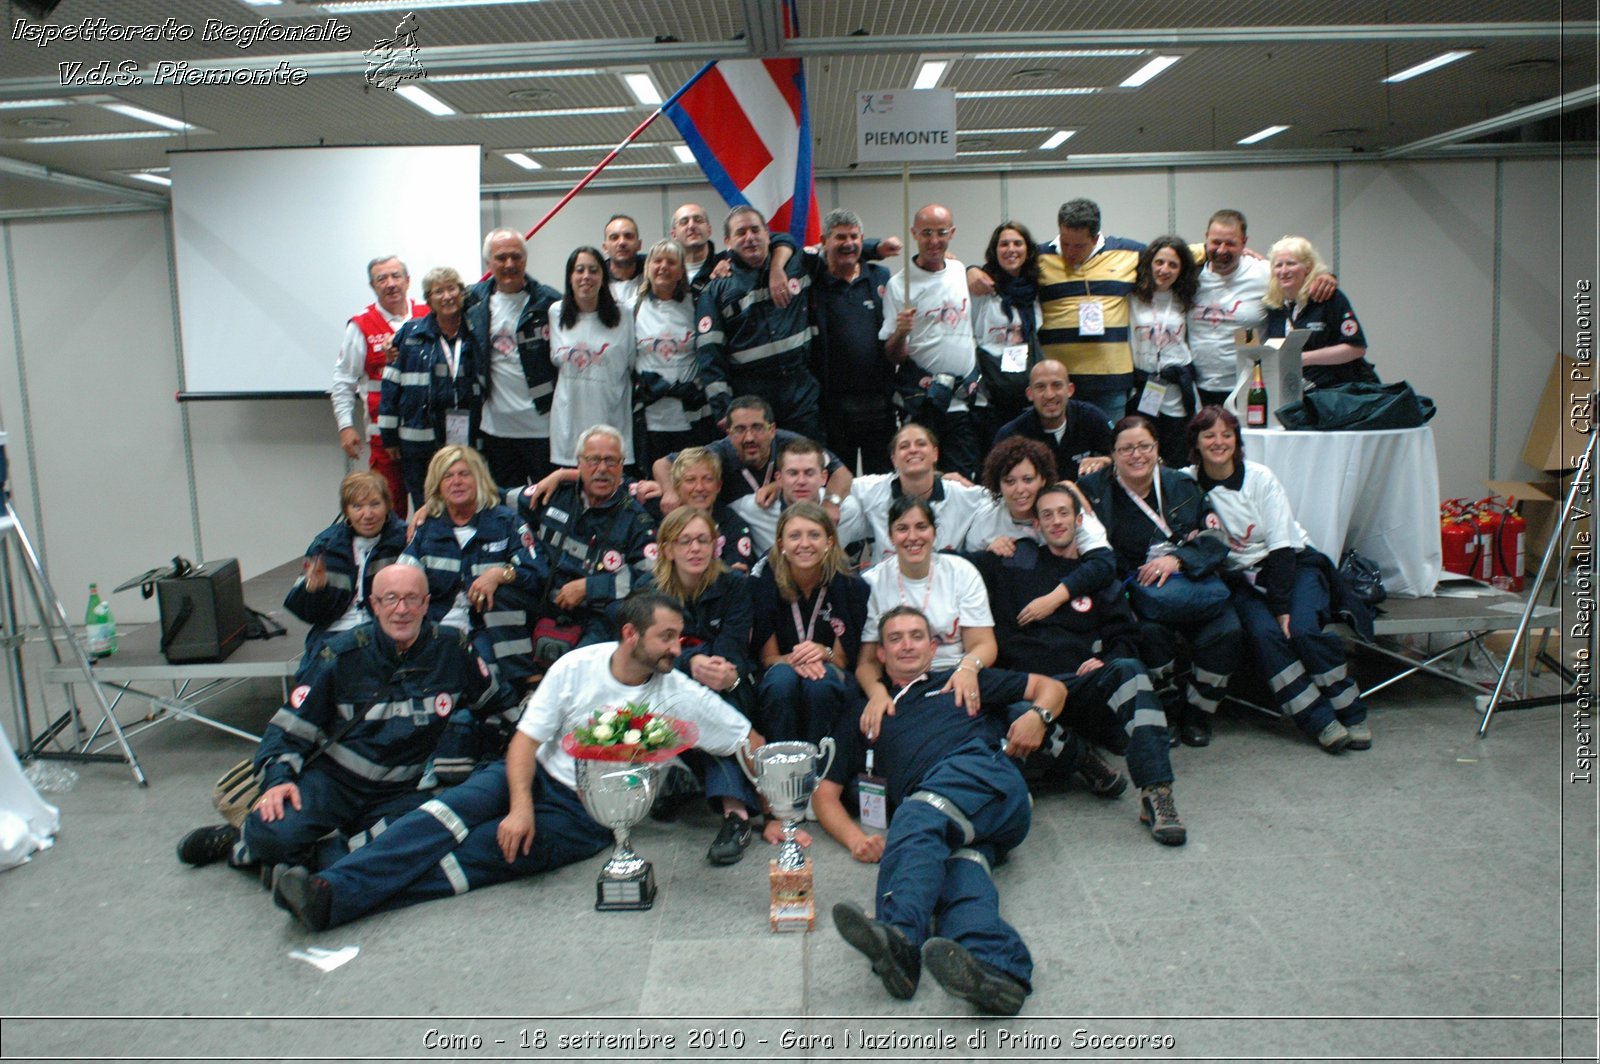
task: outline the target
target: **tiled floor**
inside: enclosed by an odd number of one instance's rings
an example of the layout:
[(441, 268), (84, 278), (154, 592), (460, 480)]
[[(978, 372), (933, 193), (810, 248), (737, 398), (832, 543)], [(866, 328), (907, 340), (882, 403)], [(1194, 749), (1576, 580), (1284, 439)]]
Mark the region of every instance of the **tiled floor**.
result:
[[(997, 873), (1007, 917), (1022, 931), (1036, 957), (1035, 993), (1017, 1020), (981, 1021), (929, 979), (911, 1002), (895, 1002), (832, 928), (825, 910), (842, 898), (870, 905), (875, 873), (824, 838), (814, 848), (820, 923), (813, 935), (775, 936), (766, 931), (766, 863), (754, 853), (735, 868), (712, 868), (703, 857), (716, 826), (707, 813), (640, 829), (635, 843), (655, 865), (662, 892), (652, 912), (598, 913), (591, 907), (599, 858), (551, 875), (359, 921), (319, 936), (301, 932), (251, 879), (220, 866), (194, 871), (173, 859), (176, 839), (209, 817), (209, 783), (249, 747), (214, 730), (176, 721), (135, 740), (152, 785), (140, 789), (121, 765), (84, 765), (72, 790), (47, 795), (64, 813), (57, 846), (0, 877), (1, 1057), (149, 1059), (565, 1059), (1052, 1059), (1067, 1056), (1236, 1059), (1595, 1058), (1596, 788), (1565, 782), (1576, 745), (1559, 706), (1501, 715), (1483, 742), (1468, 692), (1424, 677), (1385, 691), (1373, 702), (1374, 750), (1331, 757), (1248, 710), (1224, 714), (1210, 749), (1175, 751), (1176, 796), (1192, 840), (1182, 850), (1159, 847), (1139, 828), (1133, 791), (1110, 803), (1076, 790), (1040, 798), (1031, 837)], [(219, 714), (255, 731), (269, 715), (275, 688), (259, 686)], [(361, 947), (355, 960), (328, 974), (288, 955), (304, 945)], [(1095, 1041), (1139, 1035), (1173, 1037), (1173, 1047)], [(861, 1032), (891, 1039), (888, 1049), (860, 1047)], [(816, 1039), (809, 1049), (781, 1040), (784, 1029)]]

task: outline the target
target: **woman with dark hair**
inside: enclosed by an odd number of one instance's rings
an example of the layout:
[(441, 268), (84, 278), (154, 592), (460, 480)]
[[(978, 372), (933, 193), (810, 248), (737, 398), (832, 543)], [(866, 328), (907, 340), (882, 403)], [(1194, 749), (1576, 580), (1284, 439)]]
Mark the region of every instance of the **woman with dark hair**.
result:
[(979, 440), (990, 440), (999, 426), (1008, 423), (1029, 407), (1025, 393), (1030, 368), (1042, 356), (1036, 339), (1041, 315), (1037, 304), (1038, 256), (1036, 242), (1027, 227), (1016, 221), (1007, 221), (996, 227), (989, 240), (982, 269), (994, 282), (994, 294), (973, 296), (971, 316), (986, 405), (980, 418)]
[(1236, 416), (1220, 406), (1207, 406), (1194, 418), (1187, 434), (1196, 465), (1191, 468), (1227, 538), (1229, 547), (1225, 567), (1234, 607), (1247, 636), (1246, 641), (1282, 712), (1329, 753), (1370, 748), (1373, 739), (1356, 683), (1349, 678), (1342, 641), (1322, 628), (1332, 617), (1330, 602), (1333, 573), (1332, 562), (1311, 547), (1305, 531), (1298, 525), (1281, 484), (1269, 468), (1244, 460), (1244, 446)]
[[(1159, 463), (1154, 422), (1136, 413), (1122, 418), (1113, 427), (1112, 466), (1081, 478), (1077, 482), (1103, 524), (1115, 557), (1118, 574), (1129, 587), (1131, 603), (1144, 624), (1144, 656), (1178, 737), (1189, 746), (1204, 746), (1211, 740), (1210, 718), (1223, 698), (1238, 659), (1239, 621), (1227, 603), (1226, 589), (1209, 580), (1222, 566), (1228, 547), (1220, 532), (1208, 526), (1209, 509), (1204, 494), (1192, 478)], [(1193, 668), (1183, 695), (1177, 692), (1180, 639), (1187, 644)]]
[(926, 498), (906, 495), (895, 498), (888, 511), (889, 536), (895, 553), (863, 574), (871, 593), (856, 676), (869, 700), (863, 715), (863, 730), (874, 735), (879, 719), (893, 708), (893, 694), (883, 682), (883, 668), (876, 655), (880, 616), (897, 605), (917, 607), (927, 618), (936, 647), (931, 670), (955, 670), (944, 690), (954, 690), (957, 704), (974, 714), (980, 709), (977, 673), (995, 662), (998, 652), (986, 588), (976, 567), (962, 557), (936, 550), (937, 522), (932, 505)]
[(837, 539), (836, 527), (825, 509), (813, 502), (796, 502), (785, 509), (778, 520), (774, 545), (751, 582), (752, 646), (765, 670), (757, 690), (760, 707), (759, 731), (770, 741), (797, 739), (815, 743), (834, 732), (840, 714), (857, 696), (850, 672), (858, 654), (865, 624), (868, 592), (865, 583), (853, 573)]
[(578, 435), (597, 423), (617, 426), (623, 435), (624, 462), (634, 465), (632, 434), (632, 374), (635, 356), (632, 315), (623, 313), (610, 290), (608, 266), (598, 250), (592, 247), (579, 247), (568, 257), (564, 297), (550, 308), (550, 358), (558, 373), (551, 412), (551, 460), (556, 466), (576, 466)]
[(340, 517), (314, 539), (305, 552), (302, 577), (292, 586), (283, 604), (292, 614), (311, 625), (301, 662), (310, 662), (329, 636), (373, 619), (369, 604), (372, 581), (377, 572), (397, 559), (406, 546), (405, 525), (394, 513), (387, 478), (369, 469), (348, 474), (340, 484)]
[(1189, 246), (1178, 236), (1170, 235), (1153, 239), (1138, 257), (1134, 286), (1128, 300), (1130, 349), (1134, 368), (1137, 411), (1155, 419), (1162, 460), (1172, 469), (1181, 468), (1187, 461), (1185, 426), (1198, 406), (1193, 360), (1186, 338), (1186, 321), (1199, 284), (1200, 269), (1192, 257)]
[(687, 284), (683, 246), (668, 238), (653, 245), (646, 256), (636, 301), (632, 305), (635, 348), (634, 404), (642, 415), (641, 434), (634, 440), (640, 469), (647, 469), (656, 460), (690, 447), (710, 442), (713, 433), (696, 354), (695, 306)]

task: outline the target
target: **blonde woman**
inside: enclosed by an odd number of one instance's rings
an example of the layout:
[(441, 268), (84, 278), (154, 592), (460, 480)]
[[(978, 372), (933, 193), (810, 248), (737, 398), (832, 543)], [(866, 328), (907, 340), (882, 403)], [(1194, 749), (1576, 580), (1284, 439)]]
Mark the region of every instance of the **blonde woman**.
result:
[(1308, 329), (1312, 333), (1302, 352), (1302, 375), (1308, 388), (1351, 382), (1380, 382), (1377, 374), (1366, 358), (1367, 339), (1348, 299), (1337, 287), (1327, 299), (1318, 303), (1304, 297), (1308, 289), (1318, 278), (1331, 274), (1312, 244), (1302, 236), (1286, 236), (1272, 246), (1269, 256), (1271, 276), (1263, 302), (1268, 309), (1267, 335), (1281, 337), (1294, 329)]

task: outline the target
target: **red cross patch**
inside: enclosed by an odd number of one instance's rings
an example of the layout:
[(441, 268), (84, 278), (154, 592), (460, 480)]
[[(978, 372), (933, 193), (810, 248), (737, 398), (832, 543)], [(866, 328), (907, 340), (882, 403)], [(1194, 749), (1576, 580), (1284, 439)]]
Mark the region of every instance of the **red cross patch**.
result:
[(302, 685), (295, 688), (292, 692), (289, 700), (291, 707), (296, 709), (300, 708), (310, 691), (309, 685)]
[(1358, 330), (1358, 324), (1354, 318), (1348, 318), (1341, 323), (1340, 330), (1343, 335), (1347, 337), (1351, 337), (1355, 335)]
[(1221, 522), (1215, 513), (1209, 513), (1205, 515), (1204, 522), (1207, 528), (1221, 528)]
[(698, 328), (699, 332), (703, 333), (710, 332), (712, 325), (712, 318), (708, 315), (701, 318), (698, 324)]
[(788, 281), (788, 287), (791, 294), (798, 294), (801, 289), (801, 282), (797, 279), (791, 277)]
[(838, 617), (834, 617), (829, 619), (829, 623), (836, 637), (841, 639), (845, 633), (845, 624), (843, 619)]
[(450, 712), (453, 706), (453, 700), (450, 693), (442, 692), (435, 696), (433, 703), (434, 710), (437, 715), (441, 717), (447, 716)]
[(615, 550), (608, 550), (603, 555), (601, 561), (601, 567), (608, 571), (613, 572), (618, 570), (622, 567), (623, 559), (620, 553)]
[(1072, 609), (1077, 612), (1083, 613), (1091, 610), (1093, 606), (1093, 602), (1091, 598), (1087, 596), (1081, 596), (1072, 600), (1070, 604)]
[(744, 557), (750, 557), (753, 552), (753, 544), (750, 536), (741, 536), (738, 541), (737, 548), (740, 555)]
[(490, 677), (490, 672), (486, 662), (481, 658), (477, 658), (477, 666), (480, 673), (486, 679)]
[(643, 549), (643, 554), (646, 559), (653, 561), (658, 557), (658, 545), (652, 542), (645, 545)]

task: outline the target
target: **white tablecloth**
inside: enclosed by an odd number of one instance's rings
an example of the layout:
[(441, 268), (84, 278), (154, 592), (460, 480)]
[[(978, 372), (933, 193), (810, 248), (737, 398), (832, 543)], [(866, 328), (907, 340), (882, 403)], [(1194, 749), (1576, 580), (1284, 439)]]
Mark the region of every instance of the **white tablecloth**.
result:
[(1389, 594), (1406, 597), (1431, 596), (1442, 570), (1437, 456), (1430, 426), (1413, 429), (1358, 432), (1293, 431), (1278, 429), (1244, 429), (1245, 458), (1268, 465), (1282, 482), (1297, 518), (1314, 545), (1337, 563), (1346, 548), (1352, 547), (1379, 565)]
[(51, 846), (55, 832), (59, 829), (59, 812), (55, 807), (43, 801), (23, 773), (2, 725), (0, 725), (0, 871), (25, 862), (34, 851)]

